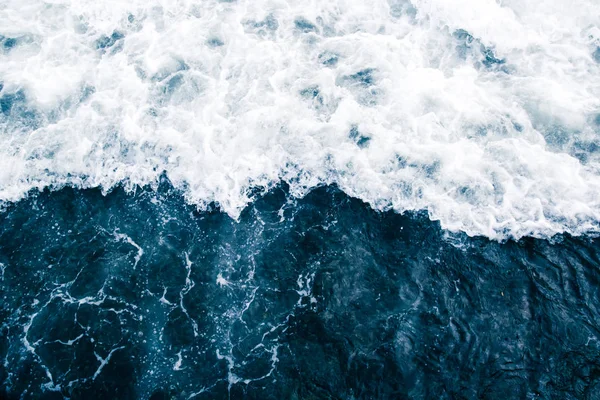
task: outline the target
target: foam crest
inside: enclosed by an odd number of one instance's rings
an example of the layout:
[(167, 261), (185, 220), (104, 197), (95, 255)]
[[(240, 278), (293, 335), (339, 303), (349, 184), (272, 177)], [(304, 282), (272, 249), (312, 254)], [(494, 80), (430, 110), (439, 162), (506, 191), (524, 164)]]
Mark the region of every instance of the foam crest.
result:
[(252, 199), (252, 187), (268, 188), (283, 179), (289, 183), (293, 194), (300, 197), (317, 185), (334, 183), (378, 209), (426, 210), (447, 229), (498, 239), (528, 235), (547, 237), (560, 232), (581, 234), (599, 231), (600, 215), (600, 28), (596, 18), (600, 8), (593, 0), (578, 0), (573, 4), (555, 0), (536, 5), (517, 1), (467, 0), (378, 0), (368, 3), (350, 0), (291, 2), (280, 0), (236, 1), (62, 1), (7, 1), (0, 9), (0, 88), (0, 201), (18, 201), (31, 190), (70, 185), (108, 189), (120, 184), (130, 187), (156, 183), (162, 172), (200, 208), (214, 201), (235, 218)]

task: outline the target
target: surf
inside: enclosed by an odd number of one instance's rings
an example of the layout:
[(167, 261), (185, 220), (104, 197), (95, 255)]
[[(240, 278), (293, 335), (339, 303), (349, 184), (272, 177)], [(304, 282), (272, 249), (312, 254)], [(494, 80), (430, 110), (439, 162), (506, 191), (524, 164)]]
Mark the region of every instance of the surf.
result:
[(162, 2), (133, 0), (124, 2), (6, 1), (0, 9), (0, 137), (0, 201), (8, 205), (45, 188), (101, 188), (105, 193), (120, 185), (132, 190), (141, 186), (156, 185), (163, 174), (201, 210), (214, 203), (236, 220), (258, 191), (266, 191), (285, 181), (294, 197), (302, 197), (317, 186), (334, 184), (380, 211), (424, 210), (446, 230), (497, 239), (593, 234), (600, 230), (600, 167), (598, 155), (600, 120), (600, 33), (595, 2), (552, 0), (536, 6), (514, 1), (438, 0), (342, 1), (299, 3), (273, 0), (253, 1)]

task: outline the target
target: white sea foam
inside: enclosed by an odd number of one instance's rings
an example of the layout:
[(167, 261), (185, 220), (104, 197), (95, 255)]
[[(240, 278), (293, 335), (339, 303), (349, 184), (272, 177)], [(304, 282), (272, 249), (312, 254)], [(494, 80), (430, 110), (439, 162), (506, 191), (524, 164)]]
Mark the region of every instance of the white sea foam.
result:
[(600, 230), (600, 4), (595, 0), (552, 0), (525, 2), (518, 0), (341, 0), (321, 1), (257, 0), (250, 1), (132, 0), (127, 1), (57, 0), (6, 0), (0, 3), (0, 79), (3, 83), (0, 122), (0, 201), (17, 201), (33, 189), (71, 185), (109, 189), (120, 183), (130, 187), (156, 182), (162, 171), (200, 208), (215, 200), (234, 218), (249, 203), (248, 187), (270, 186), (282, 179), (290, 183), (294, 194), (299, 196), (320, 183), (336, 183), (347, 193), (369, 202), (374, 208), (400, 211), (425, 209), (447, 229), (498, 239), (527, 235), (548, 236), (562, 231), (577, 234)]

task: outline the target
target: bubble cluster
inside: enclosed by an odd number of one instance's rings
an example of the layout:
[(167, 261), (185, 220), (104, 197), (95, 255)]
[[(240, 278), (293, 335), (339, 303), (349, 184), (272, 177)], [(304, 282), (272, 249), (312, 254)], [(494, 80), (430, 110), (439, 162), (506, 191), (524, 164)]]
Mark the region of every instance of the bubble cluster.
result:
[(0, 201), (16, 202), (31, 191), (65, 186), (113, 188), (155, 184), (163, 172), (200, 209), (214, 202), (235, 219), (249, 203), (256, 188), (268, 189), (285, 180), (297, 197), (322, 184), (336, 184), (349, 195), (360, 198), (379, 210), (425, 210), (446, 229), (500, 240), (525, 236), (547, 237), (559, 233), (584, 234), (600, 230), (600, 123), (600, 28), (596, 17), (600, 8), (593, 0), (576, 0), (567, 6), (561, 0), (550, 0), (536, 5), (510, 0), (377, 0), (368, 4), (342, 0), (302, 3), (283, 0), (235, 1), (129, 1), (30, 2), (6, 1), (0, 11)]

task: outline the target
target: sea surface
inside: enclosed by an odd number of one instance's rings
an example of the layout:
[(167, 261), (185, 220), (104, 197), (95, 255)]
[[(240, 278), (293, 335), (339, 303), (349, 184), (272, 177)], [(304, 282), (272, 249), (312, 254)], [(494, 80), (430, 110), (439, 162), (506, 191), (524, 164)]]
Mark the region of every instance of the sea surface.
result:
[(0, 399), (600, 399), (600, 3), (596, 0), (304, 0), (104, 0), (0, 0)]

